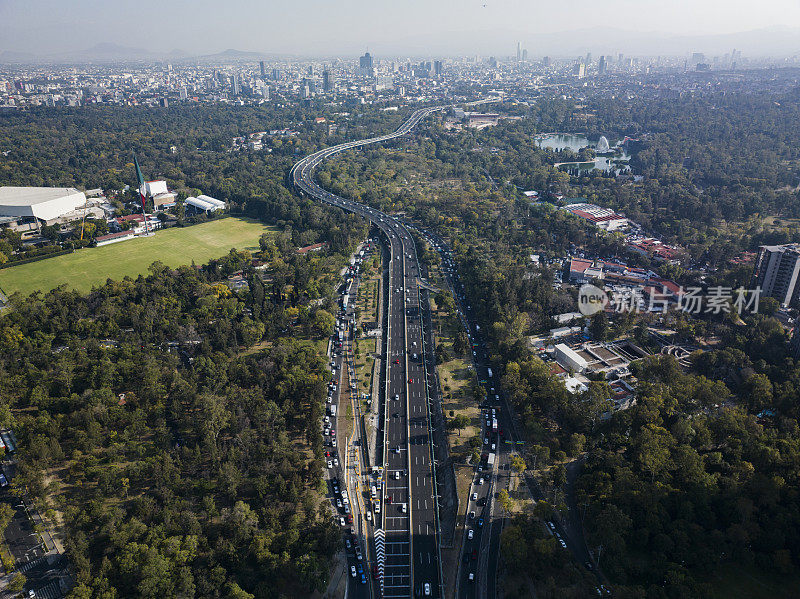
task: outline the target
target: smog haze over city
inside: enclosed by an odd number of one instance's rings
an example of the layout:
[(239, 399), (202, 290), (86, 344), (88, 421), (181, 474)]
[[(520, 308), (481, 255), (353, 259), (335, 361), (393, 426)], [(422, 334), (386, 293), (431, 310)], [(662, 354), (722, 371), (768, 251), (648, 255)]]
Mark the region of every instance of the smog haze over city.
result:
[(800, 6), (799, 0), (564, 0), (263, 1), (247, 0), (0, 0), (0, 599), (796, 599), (800, 596)]
[(249, 0), (180, 2), (151, 0), (108, 2), (96, 0), (32, 0), (28, 2), (0, 0), (0, 51), (38, 55), (54, 58), (84, 52), (92, 58), (102, 58), (102, 51), (91, 51), (98, 43), (146, 50), (158, 55), (207, 55), (231, 48), (268, 54), (319, 55), (356, 54), (368, 49), (386, 55), (426, 55), (432, 51), (449, 56), (476, 52), (501, 55), (507, 52), (507, 40), (520, 40), (533, 52), (558, 56), (601, 44), (606, 51), (646, 54), (674, 53), (685, 44), (706, 52), (733, 45), (752, 53), (792, 53), (789, 41), (800, 34), (800, 4), (794, 0), (772, 0), (756, 3), (745, 0), (674, 0), (670, 2), (628, 0), (549, 2), (522, 0), (496, 0), (373, 2), (362, 0), (311, 0), (301, 3)]

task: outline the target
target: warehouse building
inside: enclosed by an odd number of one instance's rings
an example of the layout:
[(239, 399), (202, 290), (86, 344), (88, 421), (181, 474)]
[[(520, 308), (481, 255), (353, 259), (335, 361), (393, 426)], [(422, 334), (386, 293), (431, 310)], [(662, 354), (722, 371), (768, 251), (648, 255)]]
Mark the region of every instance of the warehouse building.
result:
[(204, 212), (206, 214), (220, 210), (224, 210), (226, 206), (225, 202), (216, 199), (206, 195), (200, 195), (197, 197), (188, 197), (185, 201), (187, 208), (196, 213)]
[(51, 225), (61, 222), (64, 217), (84, 208), (87, 202), (86, 195), (74, 188), (26, 187), (0, 187), (0, 217), (15, 217), (17, 225), (30, 224), (34, 225), (37, 229), (42, 225)]

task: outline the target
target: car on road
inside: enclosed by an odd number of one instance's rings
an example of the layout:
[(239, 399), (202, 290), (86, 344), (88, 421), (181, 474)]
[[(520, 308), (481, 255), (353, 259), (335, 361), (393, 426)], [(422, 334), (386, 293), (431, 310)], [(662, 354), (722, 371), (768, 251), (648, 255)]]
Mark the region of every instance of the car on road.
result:
[(472, 572), (470, 572), (468, 576), (469, 583), (470, 582), (474, 582), (475, 578), (475, 574)]
[(336, 500), (337, 508), (341, 509), (343, 506), (341, 499), (338, 499)]
[(327, 468), (330, 469), (334, 466), (333, 465), (331, 461), (329, 459), (327, 462)]
[(474, 538), (474, 529), (469, 529), (468, 532), (468, 539), (471, 540)]
[(478, 527), (482, 527), (484, 522), (484, 521), (483, 517), (482, 517), (478, 519), (477, 523)]
[(356, 576), (357, 575), (355, 566), (352, 566), (351, 564), (350, 569), (351, 576), (355, 578)]
[(474, 519), (475, 517), (475, 513), (474, 511), (470, 511), (469, 514), (469, 519)]
[(472, 501), (477, 501), (478, 496), (476, 492), (473, 492), (471, 497), (472, 499)]
[(401, 513), (407, 513), (407, 505), (408, 504), (404, 503), (402, 505), (401, 503), (400, 509)]
[(395, 480), (398, 480), (400, 477), (400, 473), (399, 471), (395, 471), (394, 476)]
[(340, 524), (342, 527), (346, 526), (346, 522), (344, 517), (340, 517), (339, 520)]
[(367, 582), (365, 574), (362, 573), (361, 576), (361, 584), (366, 584)]
[(429, 582), (425, 582), (423, 586), (424, 595), (427, 596), (431, 596), (431, 586)]

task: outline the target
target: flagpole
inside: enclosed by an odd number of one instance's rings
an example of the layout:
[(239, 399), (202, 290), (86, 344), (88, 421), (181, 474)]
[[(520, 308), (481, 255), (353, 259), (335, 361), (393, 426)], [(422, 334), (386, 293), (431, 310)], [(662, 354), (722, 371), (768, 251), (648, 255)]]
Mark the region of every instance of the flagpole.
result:
[(142, 212), (145, 229), (145, 235), (148, 236), (149, 232), (147, 221), (145, 205), (145, 196), (143, 191), (145, 182), (134, 151), (134, 160), (136, 173), (139, 185), (139, 193), (141, 201), (142, 207)]

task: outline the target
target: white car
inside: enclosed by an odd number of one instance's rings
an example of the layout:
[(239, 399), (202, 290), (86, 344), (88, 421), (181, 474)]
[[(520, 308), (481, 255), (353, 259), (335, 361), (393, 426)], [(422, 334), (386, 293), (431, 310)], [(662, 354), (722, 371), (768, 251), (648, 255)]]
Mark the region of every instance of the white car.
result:
[(475, 501), (478, 499), (478, 496), (476, 492), (473, 492), (472, 495), (472, 500)]
[(400, 473), (399, 471), (395, 471), (394, 476), (395, 480), (399, 480), (400, 478)]
[(426, 596), (430, 596), (431, 594), (431, 587), (430, 583), (426, 582), (425, 584), (424, 582), (424, 595)]
[(328, 459), (327, 464), (328, 469), (331, 469), (333, 466), (331, 461), (329, 460)]
[(340, 517), (339, 520), (341, 526), (344, 527), (346, 526), (346, 522), (344, 517)]
[(468, 532), (468, 539), (471, 540), (474, 538), (474, 531), (473, 529), (469, 529)]
[(351, 564), (350, 569), (351, 576), (355, 578), (356, 576), (356, 570), (355, 566), (352, 566)]

